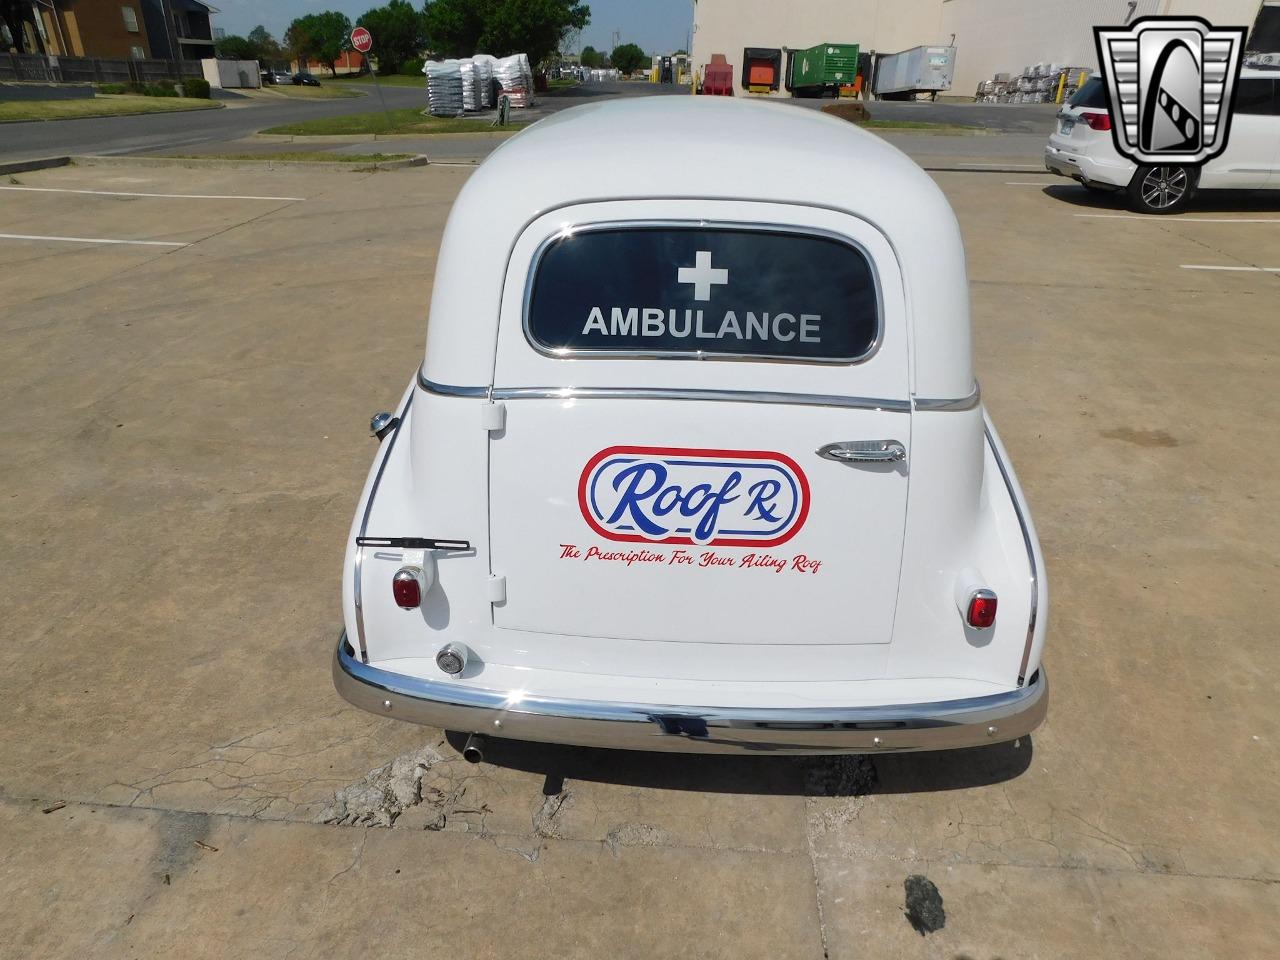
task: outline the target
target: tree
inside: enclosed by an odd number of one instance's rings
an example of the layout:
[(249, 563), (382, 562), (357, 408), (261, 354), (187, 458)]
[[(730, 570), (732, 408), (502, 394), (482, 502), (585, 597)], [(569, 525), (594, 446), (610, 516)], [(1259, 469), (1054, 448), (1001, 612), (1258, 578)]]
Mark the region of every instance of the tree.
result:
[(215, 42), (215, 51), (217, 56), (224, 59), (270, 61), (280, 60), (282, 53), (280, 46), (265, 28), (259, 24), (245, 37), (233, 35), (226, 36)]
[(504, 56), (524, 51), (532, 64), (539, 64), (559, 50), (561, 39), (571, 30), (581, 30), (590, 20), (590, 7), (575, 0), (427, 0), (424, 10), (429, 42), (433, 50), (449, 56), (469, 56), (476, 52), (486, 52), (496, 56)]
[(346, 15), (336, 11), (326, 11), (316, 14), (311, 14), (295, 19), (285, 33), (285, 44), (301, 63), (314, 60), (327, 65), (332, 75), (336, 75), (335, 63), (345, 49), (349, 48), (350, 21)]
[(257, 45), (247, 38), (234, 35), (228, 35), (215, 42), (215, 51), (218, 58), (234, 60), (259, 60), (259, 53)]
[(572, 55), (579, 51), (581, 44), (581, 28), (571, 26), (562, 33), (559, 50), (561, 54), (561, 60), (566, 55)]
[(593, 47), (589, 45), (583, 48), (580, 57), (580, 62), (583, 67), (590, 69), (600, 68), (603, 64), (604, 60), (603, 55)]
[(408, 0), (390, 0), (386, 6), (369, 10), (357, 20), (357, 25), (367, 28), (372, 35), (374, 44), (372, 54), (376, 57), (379, 74), (395, 74), (402, 63), (419, 55), (426, 43), (424, 15), (418, 12)]
[(626, 74), (630, 74), (649, 64), (650, 59), (639, 46), (633, 43), (626, 43), (615, 48), (611, 55), (612, 66)]
[(257, 49), (257, 59), (271, 61), (277, 61), (282, 59), (282, 51), (280, 45), (264, 26), (258, 25), (247, 34), (247, 39), (254, 44)]

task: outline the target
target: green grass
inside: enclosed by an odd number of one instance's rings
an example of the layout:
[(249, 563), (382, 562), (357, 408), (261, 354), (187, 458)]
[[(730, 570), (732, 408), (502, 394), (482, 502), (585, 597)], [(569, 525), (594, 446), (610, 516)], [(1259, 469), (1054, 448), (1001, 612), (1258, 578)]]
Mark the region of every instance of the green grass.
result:
[(548, 86), (550, 90), (568, 89), (579, 85), (579, 81), (571, 78), (565, 78), (561, 79), (548, 80)]
[[(384, 86), (407, 87), (421, 88), (425, 90), (425, 76), (420, 74), (415, 76), (395, 74), (387, 76), (379, 76), (377, 80), (378, 84)], [(335, 78), (320, 78), (322, 83), (356, 84), (374, 86), (371, 76), (341, 75)]]
[(493, 133), (513, 130), (524, 124), (511, 124), (503, 128), (493, 127), (489, 120), (458, 118), (442, 118), (423, 116), (418, 108), (411, 107), (389, 110), (390, 124), (382, 111), (310, 120), (277, 126), (260, 131), (265, 134), (303, 136), (318, 136), (388, 134), (426, 135), (444, 133)]
[(165, 98), (134, 95), (100, 95), (90, 99), (47, 101), (12, 101), (0, 102), (0, 122), (67, 119), (169, 112), (194, 109), (216, 109), (222, 106), (214, 101), (191, 98)]

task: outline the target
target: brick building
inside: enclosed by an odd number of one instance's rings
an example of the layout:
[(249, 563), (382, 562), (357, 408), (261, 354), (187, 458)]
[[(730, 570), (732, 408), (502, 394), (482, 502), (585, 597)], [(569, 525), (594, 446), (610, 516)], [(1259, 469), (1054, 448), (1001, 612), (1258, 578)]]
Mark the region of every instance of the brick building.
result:
[(19, 4), (19, 17), (4, 21), (10, 45), (23, 52), (67, 56), (144, 59), (152, 55), (141, 0), (46, 0), (31, 3), (29, 11)]

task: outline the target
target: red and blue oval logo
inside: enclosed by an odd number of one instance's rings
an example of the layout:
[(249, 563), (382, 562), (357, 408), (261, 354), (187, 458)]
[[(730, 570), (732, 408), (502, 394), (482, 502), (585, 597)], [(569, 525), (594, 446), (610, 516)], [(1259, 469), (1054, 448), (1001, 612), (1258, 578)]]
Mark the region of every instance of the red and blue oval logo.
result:
[(778, 452), (661, 447), (613, 446), (600, 451), (587, 462), (580, 476), (578, 493), (581, 512), (588, 525), (599, 535), (613, 541), (728, 546), (772, 547), (788, 541), (802, 528), (809, 510), (810, 492), (806, 476), (796, 461)]

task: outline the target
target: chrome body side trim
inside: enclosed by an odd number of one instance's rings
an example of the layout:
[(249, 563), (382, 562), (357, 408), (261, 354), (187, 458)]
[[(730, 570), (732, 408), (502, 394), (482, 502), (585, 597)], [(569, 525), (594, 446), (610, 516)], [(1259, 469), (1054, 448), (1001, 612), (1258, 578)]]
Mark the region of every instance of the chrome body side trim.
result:
[(631, 387), (517, 387), (497, 388), (449, 385), (430, 381), (420, 370), (418, 380), (419, 386), (427, 392), (443, 396), (477, 398), (492, 396), (492, 400), (547, 399), (650, 399), (769, 403), (881, 410), (896, 412), (911, 412), (911, 401), (818, 394), (797, 394), (781, 392)]
[(423, 370), (419, 367), (417, 383), (424, 391), (441, 396), (463, 398), (485, 398), (493, 400), (544, 399), (661, 399), (769, 403), (879, 410), (894, 412), (929, 411), (960, 411), (972, 409), (980, 403), (980, 392), (976, 384), (972, 393), (963, 398), (902, 400), (821, 394), (808, 394), (762, 391), (633, 387), (500, 387), (455, 385), (436, 382), (427, 378)]
[(986, 440), (991, 449), (998, 468), (1004, 481), (1020, 527), (1026, 551), (1030, 574), (1030, 612), (1025, 644), (1018, 671), (1017, 683), (1020, 688), (1025, 684), (1028, 664), (1038, 618), (1039, 588), (1039, 576), (1031, 534), (1011, 478), (998, 446), (993, 440), (990, 427), (984, 426)]
[(914, 398), (914, 410), (922, 412), (947, 411), (966, 411), (977, 407), (981, 401), (980, 385), (975, 382), (971, 391), (967, 396), (958, 398), (948, 399)]
[[(368, 495), (357, 536), (364, 537), (367, 533), (367, 529), (375, 497), (385, 469), (412, 403), (413, 395), (410, 391), (408, 398), (400, 411), (397, 422), (388, 439), (381, 441), (379, 453), (381, 457), (374, 480)], [(361, 659), (367, 664), (368, 657), (365, 633), (362, 597), (362, 574), (364, 547), (357, 545), (355, 549), (353, 594), (357, 632), (358, 649)]]
[(449, 680), (430, 680), (390, 672), (361, 662), (352, 653), (344, 635), (339, 641), (331, 666), (336, 690), (353, 705), (383, 715), (459, 732), (484, 732), (514, 739), (589, 746), (702, 753), (767, 752), (786, 754), (857, 752), (896, 752), (966, 747), (1015, 739), (1034, 731), (1047, 713), (1047, 679), (1042, 671), (1022, 688), (988, 696), (939, 702), (861, 707), (765, 708), (706, 707), (550, 698), (479, 688)]
[[(884, 337), (884, 323), (882, 289), (879, 272), (869, 252), (849, 236), (823, 228), (760, 222), (723, 221), (703, 219), (672, 219), (597, 221), (563, 225), (540, 242), (533, 255), (525, 280), (522, 304), (522, 328), (526, 341), (541, 355), (555, 359), (652, 359), (718, 361), (754, 361), (832, 365), (854, 365), (866, 362), (878, 352)], [(593, 348), (551, 348), (540, 342), (530, 329), (530, 311), (536, 277), (543, 258), (552, 244), (574, 235), (612, 230), (654, 230), (665, 229), (747, 231), (805, 236), (828, 240), (853, 249), (864, 259), (873, 283), (876, 306), (876, 327), (874, 335), (866, 350), (857, 356), (840, 358), (805, 357), (783, 354), (761, 354), (697, 351), (630, 351)]]

